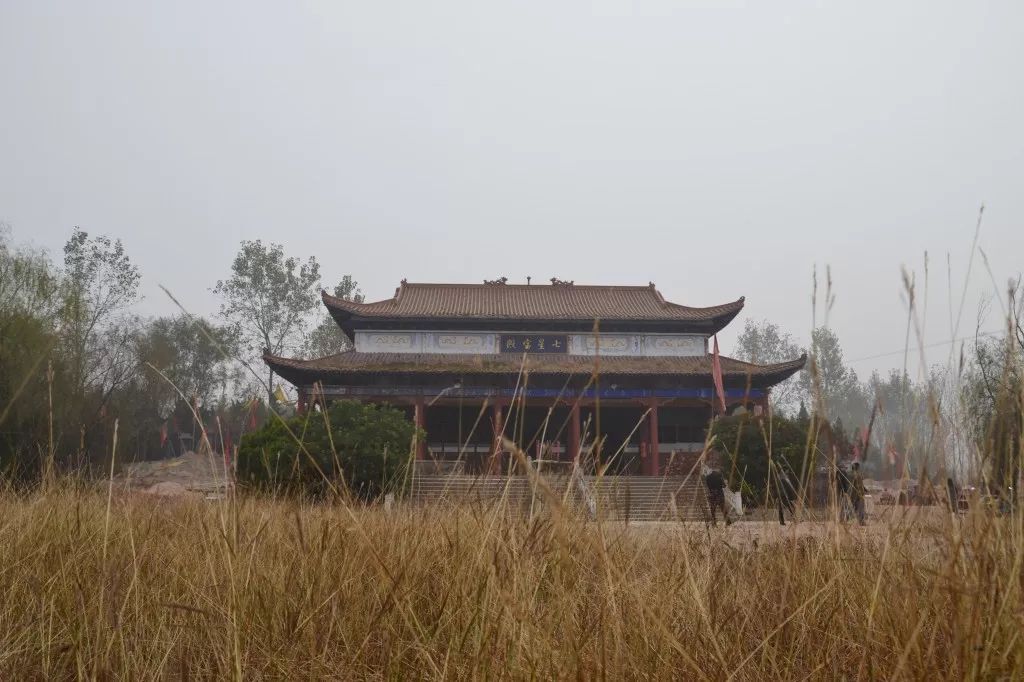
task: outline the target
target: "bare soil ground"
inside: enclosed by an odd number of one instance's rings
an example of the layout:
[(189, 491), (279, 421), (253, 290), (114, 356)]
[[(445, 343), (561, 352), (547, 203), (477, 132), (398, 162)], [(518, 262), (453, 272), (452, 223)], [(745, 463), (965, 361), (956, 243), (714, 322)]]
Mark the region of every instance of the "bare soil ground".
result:
[(728, 526), (719, 520), (716, 525), (696, 522), (679, 523), (667, 522), (631, 522), (630, 526), (653, 535), (678, 533), (684, 525), (691, 534), (695, 527), (704, 527), (712, 543), (735, 549), (752, 549), (775, 544), (789, 544), (809, 539), (826, 541), (844, 544), (866, 542), (870, 544), (883, 543), (893, 540), (895, 535), (913, 535), (920, 541), (923, 552), (929, 543), (928, 538), (937, 533), (942, 533), (961, 522), (961, 517), (951, 515), (945, 507), (935, 505), (911, 507), (878, 506), (868, 515), (866, 524), (862, 527), (855, 521), (841, 523), (830, 517), (828, 511), (815, 509), (797, 513), (795, 521), (786, 514), (786, 525), (779, 525), (775, 510), (757, 510), (751, 515)]

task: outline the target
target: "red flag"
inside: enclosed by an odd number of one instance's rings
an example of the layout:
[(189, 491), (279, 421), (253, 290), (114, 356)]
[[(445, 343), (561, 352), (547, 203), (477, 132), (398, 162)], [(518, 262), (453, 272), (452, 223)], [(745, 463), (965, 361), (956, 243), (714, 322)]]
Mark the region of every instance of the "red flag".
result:
[(712, 372), (715, 391), (717, 395), (720, 407), (721, 413), (726, 413), (725, 393), (723, 381), (722, 371), (717, 334), (714, 338), (712, 361)]
[(164, 447), (168, 439), (168, 431), (166, 419), (161, 426), (160, 431), (160, 448)]
[(257, 429), (256, 410), (258, 403), (256, 399), (253, 399), (250, 405), (249, 416), (249, 427), (251, 431)]

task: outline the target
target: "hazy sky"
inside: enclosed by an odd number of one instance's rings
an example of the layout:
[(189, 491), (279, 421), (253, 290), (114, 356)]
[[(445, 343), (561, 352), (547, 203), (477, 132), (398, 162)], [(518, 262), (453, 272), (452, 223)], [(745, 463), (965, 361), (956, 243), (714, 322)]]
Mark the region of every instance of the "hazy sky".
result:
[[(120, 237), (144, 274), (145, 313), (166, 313), (173, 309), (156, 284), (168, 285), (196, 313), (216, 310), (210, 287), (227, 273), (240, 239), (280, 240), (293, 255), (317, 255), (328, 281), (351, 272), (370, 299), (390, 297), (399, 281), (475, 281), (507, 275), (513, 281), (558, 277), (584, 283), (656, 284), (671, 301), (707, 306), (747, 296), (747, 309), (722, 340), (728, 351), (745, 317), (770, 318), (804, 339), (811, 325), (811, 272), (830, 264), (837, 297), (830, 320), (859, 372), (901, 364), (901, 355), (861, 359), (903, 347), (906, 313), (901, 297), (900, 265), (915, 269), (922, 286), (924, 253), (929, 252), (928, 340), (934, 343), (950, 338), (946, 254), (952, 255), (954, 307), (958, 307), (979, 204), (987, 205), (980, 240), (999, 288), (1024, 266), (1024, 2), (635, 2), (184, 2), (63, 2), (0, 0), (0, 220), (12, 224), (15, 239), (58, 251), (74, 226)], [(960, 335), (973, 333), (979, 299), (995, 287), (980, 260), (971, 277)]]

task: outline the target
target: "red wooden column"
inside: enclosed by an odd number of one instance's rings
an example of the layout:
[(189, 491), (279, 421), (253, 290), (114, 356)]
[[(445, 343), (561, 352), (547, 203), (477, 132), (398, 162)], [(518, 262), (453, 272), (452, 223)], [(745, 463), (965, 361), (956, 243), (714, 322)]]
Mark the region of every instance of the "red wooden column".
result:
[[(423, 396), (416, 397), (414, 409), (414, 421), (416, 428), (420, 431), (425, 432), (425, 412), (426, 408)], [(415, 454), (416, 460), (422, 460), (426, 459), (426, 442), (424, 433), (417, 433)]]
[(649, 404), (648, 424), (649, 430), (648, 437), (649, 445), (647, 457), (644, 461), (644, 469), (643, 474), (649, 476), (656, 476), (660, 473), (659, 469), (660, 461), (658, 433), (658, 407), (656, 401)]
[(504, 430), (503, 410), (501, 404), (496, 402), (492, 407), (492, 421), (493, 439), (492, 452), (489, 459), (488, 469), (488, 473), (493, 475), (502, 473), (501, 459), (503, 430)]
[(298, 392), (296, 410), (297, 414), (301, 415), (305, 413), (307, 409), (307, 396), (305, 390), (299, 387)]
[(568, 439), (568, 454), (570, 461), (576, 461), (580, 454), (581, 443), (580, 420), (580, 411), (578, 402), (575, 402), (570, 411), (570, 418)]
[(639, 449), (641, 460), (641, 474), (646, 476), (647, 468), (647, 464), (650, 446), (649, 441), (649, 421), (648, 417), (644, 417), (643, 426), (639, 429), (640, 441)]

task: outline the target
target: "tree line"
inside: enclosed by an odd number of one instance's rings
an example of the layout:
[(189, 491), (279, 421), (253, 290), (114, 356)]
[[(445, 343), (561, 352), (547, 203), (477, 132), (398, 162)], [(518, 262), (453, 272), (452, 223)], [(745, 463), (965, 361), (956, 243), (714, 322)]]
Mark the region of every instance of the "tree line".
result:
[(886, 376), (876, 371), (863, 381), (845, 359), (838, 335), (827, 326), (812, 330), (810, 347), (801, 347), (793, 336), (769, 321), (747, 320), (734, 349), (735, 358), (756, 363), (777, 363), (808, 353), (808, 364), (796, 377), (772, 389), (772, 409), (778, 417), (806, 430), (813, 423), (827, 431), (827, 438), (815, 437), (820, 449), (825, 442), (836, 450), (826, 454), (830, 460), (863, 460), (869, 473), (878, 477), (935, 475), (990, 482), (996, 487), (1010, 487), (1020, 473), (1024, 348), (1024, 331), (1021, 324), (1021, 283), (1012, 281), (1007, 289), (1006, 325), (1002, 334), (983, 334), (978, 326), (974, 339), (961, 345), (954, 363), (933, 366), (915, 380), (904, 370), (892, 369)]
[[(219, 314), (209, 318), (185, 312), (155, 318), (137, 314), (141, 273), (119, 240), (74, 229), (57, 261), (41, 250), (15, 243), (10, 227), (0, 226), (0, 468), (9, 475), (32, 478), (51, 465), (64, 470), (108, 462), (115, 418), (124, 458), (153, 459), (196, 446), (205, 428), (215, 449), (237, 443), (243, 431), (255, 428), (277, 404), (275, 376), (260, 359), (265, 350), (278, 355), (321, 357), (349, 349), (351, 344), (320, 304), (321, 277), (319, 262), (287, 255), (280, 244), (243, 240), (227, 274), (210, 288), (220, 301)], [(838, 336), (827, 326), (812, 330), (810, 347), (802, 349), (793, 336), (769, 321), (747, 321), (733, 354), (739, 359), (757, 363), (782, 362), (808, 352), (808, 365), (800, 374), (772, 390), (773, 409), (779, 417), (828, 425), (831, 443), (837, 443), (844, 458), (873, 453), (866, 463), (882, 467), (895, 458), (909, 463), (915, 476), (921, 469), (950, 469), (975, 477), (998, 471), (1012, 479), (1019, 460), (1024, 333), (1020, 324), (1020, 282), (1009, 287), (1006, 330), (1002, 335), (979, 337), (962, 351), (957, 366), (937, 368), (916, 381), (899, 370), (862, 380), (845, 359)], [(361, 302), (359, 284), (348, 274), (331, 288), (336, 296)]]
[[(150, 318), (139, 314), (141, 273), (119, 240), (74, 229), (57, 261), (42, 250), (16, 243), (10, 226), (0, 226), (0, 470), (13, 479), (33, 479), (52, 466), (58, 470), (86, 469), (109, 460), (116, 418), (120, 458), (147, 459), (171, 455), (198, 446), (205, 430), (214, 450), (238, 441), (242, 432), (255, 428), (275, 405), (275, 379), (260, 359), (264, 348), (274, 353), (321, 356), (346, 350), (349, 342), (318, 303), (322, 281), (315, 257), (304, 261), (285, 255), (281, 245), (244, 240), (227, 276), (211, 287), (221, 302), (219, 314), (210, 318), (181, 312)], [(347, 275), (332, 288), (335, 295), (354, 300), (363, 299), (357, 283)]]

